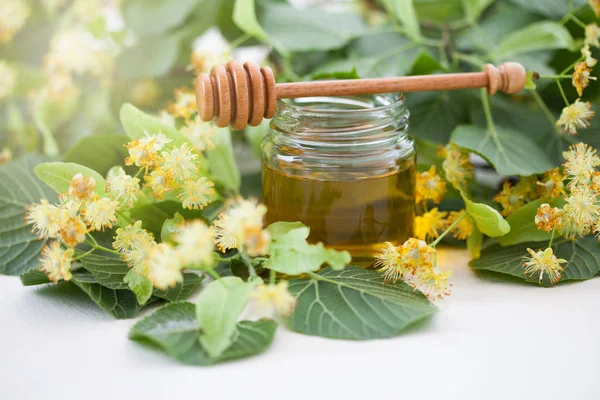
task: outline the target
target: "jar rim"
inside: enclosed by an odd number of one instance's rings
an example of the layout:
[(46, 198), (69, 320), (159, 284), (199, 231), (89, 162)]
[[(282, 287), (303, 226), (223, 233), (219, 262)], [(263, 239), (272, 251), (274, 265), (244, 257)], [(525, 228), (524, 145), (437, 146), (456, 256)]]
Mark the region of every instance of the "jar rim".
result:
[[(358, 114), (360, 115), (379, 112), (391, 108), (405, 105), (405, 97), (403, 93), (388, 93), (384, 94), (355, 96), (319, 96), (305, 97), (290, 99), (279, 99), (277, 102), (277, 108), (290, 110), (291, 112), (298, 113), (325, 114), (337, 114), (341, 115), (352, 114)], [(313, 105), (316, 103), (330, 104), (339, 104), (354, 105), (361, 108), (351, 109), (341, 109), (323, 108), (323, 109), (302, 105), (303, 102)], [(370, 107), (367, 99), (372, 99), (372, 105), (376, 99), (380, 103)]]

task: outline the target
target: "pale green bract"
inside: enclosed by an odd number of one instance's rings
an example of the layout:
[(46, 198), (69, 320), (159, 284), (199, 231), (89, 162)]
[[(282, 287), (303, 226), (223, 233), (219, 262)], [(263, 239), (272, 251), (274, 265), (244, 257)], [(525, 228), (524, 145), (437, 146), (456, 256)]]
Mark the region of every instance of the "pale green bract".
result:
[(280, 221), (271, 224), (265, 229), (269, 232), (272, 241), (276, 241), (286, 234), (295, 229), (302, 228), (309, 228), (301, 222), (290, 222)]
[(149, 136), (154, 136), (161, 133), (173, 141), (168, 145), (179, 146), (187, 141), (177, 129), (162, 122), (157, 118), (145, 113), (141, 111), (131, 104), (125, 104), (121, 107), (120, 114), (120, 120), (127, 134), (132, 140), (139, 139)]
[(234, 341), (238, 332), (236, 326), (237, 319), (246, 305), (250, 293), (257, 283), (251, 282), (245, 282), (237, 277), (224, 277), (209, 284), (201, 293), (196, 303), (196, 315), (198, 327), (201, 329), (200, 342), (202, 346), (213, 359), (220, 357)]
[(46, 162), (38, 165), (34, 168), (35, 173), (40, 180), (55, 190), (57, 194), (67, 193), (71, 182), (73, 178), (76, 174), (81, 173), (84, 178), (91, 177), (96, 181), (96, 185), (94, 192), (100, 196), (105, 196), (106, 184), (104, 177), (95, 171), (87, 167), (73, 163), (55, 162)]
[(507, 221), (501, 216), (499, 212), (488, 205), (474, 202), (466, 198), (463, 198), (466, 209), (470, 217), (474, 220), (476, 225), (480, 232), (488, 236), (493, 237), (503, 236), (509, 232), (511, 228)]
[(236, 158), (233, 149), (231, 139), (231, 130), (228, 128), (218, 128), (213, 138), (214, 148), (207, 150), (206, 154), (211, 176), (214, 180), (235, 193), (239, 193), (241, 182), (241, 175), (236, 162)]
[(323, 244), (310, 245), (306, 240), (310, 231), (308, 227), (302, 227), (291, 230), (278, 238), (276, 242), (272, 243), (269, 249), (270, 257), (264, 266), (275, 271), (285, 274), (292, 275), (299, 275), (304, 273), (318, 270), (325, 263), (335, 270), (343, 269), (351, 260), (350, 252), (344, 251), (339, 251), (325, 248)]

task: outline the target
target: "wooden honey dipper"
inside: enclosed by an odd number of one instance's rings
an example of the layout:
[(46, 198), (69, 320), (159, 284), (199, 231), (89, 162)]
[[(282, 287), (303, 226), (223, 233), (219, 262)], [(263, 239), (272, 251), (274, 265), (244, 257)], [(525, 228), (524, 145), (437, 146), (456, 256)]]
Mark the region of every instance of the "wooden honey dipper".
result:
[(234, 130), (242, 129), (247, 125), (256, 126), (260, 124), (263, 118), (271, 118), (275, 115), (277, 99), (319, 96), (340, 96), (400, 92), (408, 92), (478, 88), (486, 88), (489, 95), (493, 95), (499, 90), (506, 93), (516, 93), (523, 89), (526, 83), (526, 70), (521, 64), (514, 62), (507, 62), (497, 67), (487, 63), (482, 72), (463, 73), (347, 80), (327, 80), (276, 84), (273, 72), (268, 66), (260, 68), (253, 62), (242, 63), (234, 59), (227, 64), (214, 66), (209, 74), (203, 73), (198, 76), (196, 84), (196, 96), (200, 119), (208, 122), (216, 118), (216, 126), (225, 127), (231, 124)]

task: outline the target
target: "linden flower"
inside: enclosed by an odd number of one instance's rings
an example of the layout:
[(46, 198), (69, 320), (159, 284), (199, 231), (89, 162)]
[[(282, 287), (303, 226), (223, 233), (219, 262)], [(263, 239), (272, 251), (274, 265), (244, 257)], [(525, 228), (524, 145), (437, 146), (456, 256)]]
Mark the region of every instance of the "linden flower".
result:
[(188, 266), (199, 266), (207, 264), (211, 264), (212, 258), (214, 232), (203, 222), (198, 220), (185, 223), (178, 227), (176, 232), (173, 237), (174, 240), (177, 244), (176, 250), (182, 264)]
[(583, 91), (589, 84), (589, 80), (596, 80), (596, 77), (590, 76), (591, 70), (586, 62), (581, 62), (576, 64), (574, 72), (572, 78), (572, 82), (573, 86), (577, 89), (579, 96), (582, 96)]
[(591, 103), (587, 102), (580, 102), (579, 98), (572, 104), (564, 108), (563, 109), (560, 117), (556, 124), (558, 126), (562, 126), (564, 131), (565, 131), (572, 135), (578, 134), (577, 129), (582, 129), (590, 127), (591, 125), (589, 121), (596, 113), (591, 109)]
[(600, 215), (600, 206), (597, 205), (596, 200), (597, 195), (588, 187), (581, 186), (581, 187), (572, 188), (570, 196), (565, 199), (567, 203), (564, 207), (565, 213), (574, 220), (578, 225), (589, 226), (593, 225)]
[(130, 97), (132, 103), (138, 106), (143, 107), (147, 107), (151, 106), (155, 103), (158, 98), (160, 94), (160, 87), (154, 79), (148, 78), (143, 79), (143, 80), (136, 82), (130, 91), (129, 97)]
[(544, 198), (558, 198), (565, 195), (564, 185), (563, 181), (567, 178), (560, 173), (558, 168), (548, 171), (543, 177), (541, 182), (537, 180), (538, 191), (539, 195)]
[(120, 203), (107, 197), (104, 197), (96, 200), (87, 205), (85, 212), (85, 220), (90, 229), (98, 231), (103, 230), (106, 228), (112, 228), (114, 224), (118, 221), (117, 212), (120, 207)]
[(284, 318), (291, 315), (296, 306), (296, 297), (290, 293), (288, 289), (289, 285), (288, 281), (282, 280), (275, 285), (267, 284), (256, 286), (253, 292), (249, 296), (249, 300), (253, 300), (261, 308), (268, 311), (265, 313), (267, 317), (272, 318), (276, 314)]
[(502, 215), (505, 216), (512, 214), (524, 205), (526, 201), (525, 195), (521, 191), (517, 190), (516, 186), (511, 186), (510, 182), (506, 181), (503, 184), (502, 189), (493, 199), (493, 201), (499, 203), (503, 208)]
[(473, 231), (474, 223), (471, 217), (467, 215), (468, 216), (463, 217), (467, 211), (463, 210), (461, 211), (453, 211), (449, 213), (447, 224), (450, 226), (457, 220), (462, 217), (460, 220), (452, 230), (454, 237), (459, 240), (465, 240), (471, 235)]
[(382, 274), (385, 281), (389, 281), (394, 283), (400, 279), (408, 270), (400, 263), (400, 247), (395, 247), (391, 242), (386, 242), (384, 247), (375, 255), (375, 266), (378, 270), (378, 272)]
[(164, 134), (160, 133), (150, 137), (147, 133), (145, 138), (133, 140), (125, 145), (129, 152), (129, 156), (125, 160), (126, 165), (135, 165), (139, 167), (151, 168), (157, 165), (162, 160), (158, 153), (167, 143), (172, 142)]
[(107, 191), (112, 198), (121, 202), (125, 206), (132, 207), (141, 193), (139, 182), (139, 179), (126, 174), (122, 168), (117, 167), (107, 180)]
[(428, 171), (420, 173), (416, 175), (416, 182), (415, 201), (418, 203), (428, 200), (432, 200), (436, 204), (440, 202), (446, 190), (446, 182), (437, 174), (435, 165), (432, 165)]
[(70, 196), (76, 200), (80, 201), (84, 201), (89, 199), (93, 196), (96, 185), (96, 180), (92, 177), (84, 177), (82, 173), (77, 173), (71, 180), (68, 192)]
[(554, 254), (552, 248), (548, 248), (544, 250), (540, 250), (536, 252), (529, 248), (527, 250), (532, 257), (525, 257), (524, 267), (525, 265), (524, 273), (530, 277), (539, 274), (539, 283), (542, 282), (544, 274), (548, 276), (552, 284), (556, 283), (560, 280), (563, 267), (559, 264), (567, 263), (567, 260), (557, 258)]
[(553, 209), (549, 204), (543, 203), (545, 204), (541, 204), (537, 211), (535, 218), (535, 222), (538, 229), (546, 232), (550, 232), (560, 226), (563, 213), (560, 209), (555, 207)]
[(466, 185), (466, 179), (473, 177), (474, 168), (467, 153), (463, 151), (454, 144), (450, 142), (441, 153), (445, 159), (442, 164), (445, 174), (446, 180), (452, 184), (455, 188), (460, 188)]
[(582, 185), (587, 185), (590, 181), (596, 169), (595, 168), (600, 165), (600, 158), (596, 154), (596, 150), (584, 143), (578, 143), (578, 144), (571, 146), (568, 151), (563, 152), (563, 156), (566, 160), (564, 164), (564, 170), (569, 176), (571, 180), (568, 186), (570, 187)]
[(183, 282), (182, 266), (179, 258), (174, 248), (168, 244), (160, 243), (152, 249), (148, 256), (148, 277), (154, 286), (162, 290), (166, 290), (170, 287), (174, 287), (178, 283)]
[(50, 49), (46, 59), (46, 67), (48, 71), (65, 70), (80, 75), (84, 74), (95, 68), (97, 61), (98, 42), (91, 33), (80, 27), (57, 33), (52, 39), (50, 43)]
[(198, 156), (197, 154), (193, 153), (186, 143), (184, 143), (179, 148), (175, 148), (169, 152), (162, 152), (163, 161), (162, 165), (166, 172), (172, 174), (176, 181), (184, 181), (191, 178), (198, 173), (198, 168), (194, 161)]
[(0, 165), (6, 164), (7, 163), (11, 161), (13, 157), (11, 149), (5, 148), (1, 151), (0, 152)]
[(75, 247), (77, 244), (85, 242), (86, 234), (88, 232), (86, 224), (78, 217), (71, 217), (65, 222), (61, 225), (60, 236), (61, 239), (64, 244), (69, 247)]
[(558, 224), (557, 228), (560, 235), (568, 239), (573, 239), (576, 237), (583, 237), (589, 233), (591, 229), (590, 225), (580, 224), (573, 216), (566, 214), (563, 211), (563, 216)]
[(165, 110), (161, 110), (157, 116), (160, 121), (164, 124), (171, 127), (176, 127), (176, 124), (175, 117)]
[(596, 16), (596, 17), (600, 17), (600, 0), (588, 0), (588, 2), (590, 6), (594, 12)]
[(3, 0), (0, 3), (0, 43), (8, 43), (14, 36), (24, 25), (31, 13), (31, 9), (25, 0)]
[(190, 142), (195, 150), (200, 152), (214, 148), (213, 138), (216, 132), (216, 128), (210, 123), (202, 121), (198, 115), (194, 120), (188, 122), (181, 130), (181, 132), (186, 139)]
[[(129, 267), (133, 269), (142, 275), (148, 275), (149, 266), (148, 262), (151, 253), (157, 245), (152, 236), (144, 230), (139, 235), (132, 240), (128, 252), (124, 246), (124, 258)], [(116, 240), (121, 239), (117, 236)], [(124, 236), (122, 240), (126, 240)]]
[(175, 117), (180, 117), (186, 120), (190, 119), (191, 115), (197, 111), (196, 101), (196, 97), (194, 91), (190, 89), (184, 87), (175, 90), (174, 92), (175, 102), (168, 105), (168, 109), (171, 114)]
[(437, 238), (446, 227), (448, 222), (444, 219), (447, 215), (447, 212), (442, 212), (438, 211), (438, 208), (434, 208), (420, 216), (415, 217), (415, 237), (421, 240), (428, 240)]
[(597, 64), (597, 59), (595, 59), (592, 55), (591, 51), (590, 46), (589, 44), (586, 44), (582, 47), (581, 52), (582, 56), (585, 57), (585, 62), (588, 66), (593, 67)]
[(264, 216), (267, 210), (263, 204), (259, 204), (255, 199), (246, 200), (246, 199), (239, 198), (229, 204), (228, 209), (219, 215), (218, 219), (214, 221), (215, 242), (221, 251), (224, 252), (228, 249), (242, 247), (247, 244), (248, 234), (254, 234), (253, 228), (262, 229)]
[(433, 268), (435, 249), (427, 245), (424, 241), (413, 238), (409, 238), (400, 248), (400, 261), (403, 266), (408, 267), (409, 272), (413, 273), (420, 268)]
[(133, 225), (129, 225), (123, 228), (117, 228), (115, 239), (112, 245), (114, 249), (122, 253), (125, 253), (133, 250), (136, 245), (141, 242), (152, 242), (153, 238), (152, 235), (142, 228), (142, 221), (136, 221)]
[(171, 191), (177, 187), (177, 184), (174, 179), (171, 173), (168, 173), (164, 170), (160, 168), (157, 168), (145, 177), (145, 182), (144, 186), (151, 189), (153, 197), (159, 200), (163, 199), (165, 193)]
[(258, 226), (249, 226), (244, 229), (243, 236), (244, 250), (249, 256), (254, 257), (267, 254), (268, 252), (269, 246), (271, 239), (269, 232), (265, 230)]
[(32, 232), (36, 230), (40, 238), (58, 238), (61, 228), (66, 221), (65, 215), (61, 212), (60, 208), (50, 204), (46, 199), (41, 199), (39, 203), (28, 207), (25, 219), (26, 219), (27, 224), (32, 224), (33, 226)]
[(226, 64), (231, 58), (231, 50), (226, 46), (221, 52), (213, 51), (209, 51), (200, 49), (194, 50), (191, 56), (191, 64), (187, 68), (188, 71), (193, 71), (197, 75), (201, 73), (208, 73), (214, 65)]
[(600, 29), (596, 23), (595, 22), (587, 25), (586, 24), (585, 31), (585, 43), (588, 45), (596, 47), (600, 47), (600, 41), (598, 40), (600, 37)]
[(17, 71), (6, 63), (6, 61), (0, 61), (0, 100), (4, 99), (11, 95), (17, 82)]
[(451, 294), (450, 287), (453, 285), (449, 283), (449, 279), (452, 275), (452, 271), (443, 271), (438, 268), (426, 268), (420, 270), (414, 281), (414, 287), (420, 291), (429, 299), (433, 301), (437, 299), (443, 299), (444, 296), (448, 296)]
[(181, 187), (178, 197), (181, 201), (184, 208), (193, 209), (202, 209), (211, 202), (215, 194), (214, 183), (210, 182), (205, 177), (201, 177), (195, 180), (191, 179), (184, 182)]
[(71, 265), (74, 253), (74, 248), (63, 249), (57, 241), (54, 241), (48, 245), (46, 245), (42, 251), (42, 256), (40, 259), (40, 268), (52, 282), (56, 283), (60, 280), (68, 281), (72, 278), (71, 269)]

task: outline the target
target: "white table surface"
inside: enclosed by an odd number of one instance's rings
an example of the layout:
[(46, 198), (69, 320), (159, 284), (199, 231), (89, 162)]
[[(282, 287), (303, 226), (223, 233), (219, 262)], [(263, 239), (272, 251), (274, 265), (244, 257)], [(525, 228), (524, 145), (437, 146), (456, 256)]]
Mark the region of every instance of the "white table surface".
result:
[(127, 339), (128, 330), (137, 320), (113, 320), (88, 303), (70, 303), (68, 297), (77, 296), (75, 291), (58, 296), (56, 287), (26, 288), (14, 277), (0, 277), (0, 399), (210, 399), (453, 399), (578, 399), (600, 399), (600, 279), (563, 285), (548, 289), (481, 279), (467, 268), (468, 255), (461, 251), (444, 250), (440, 255), (441, 265), (454, 268), (453, 295), (438, 304), (439, 312), (422, 328), (391, 339), (363, 342), (344, 341), (305, 336), (280, 329), (271, 348), (264, 355), (211, 367), (185, 366)]

